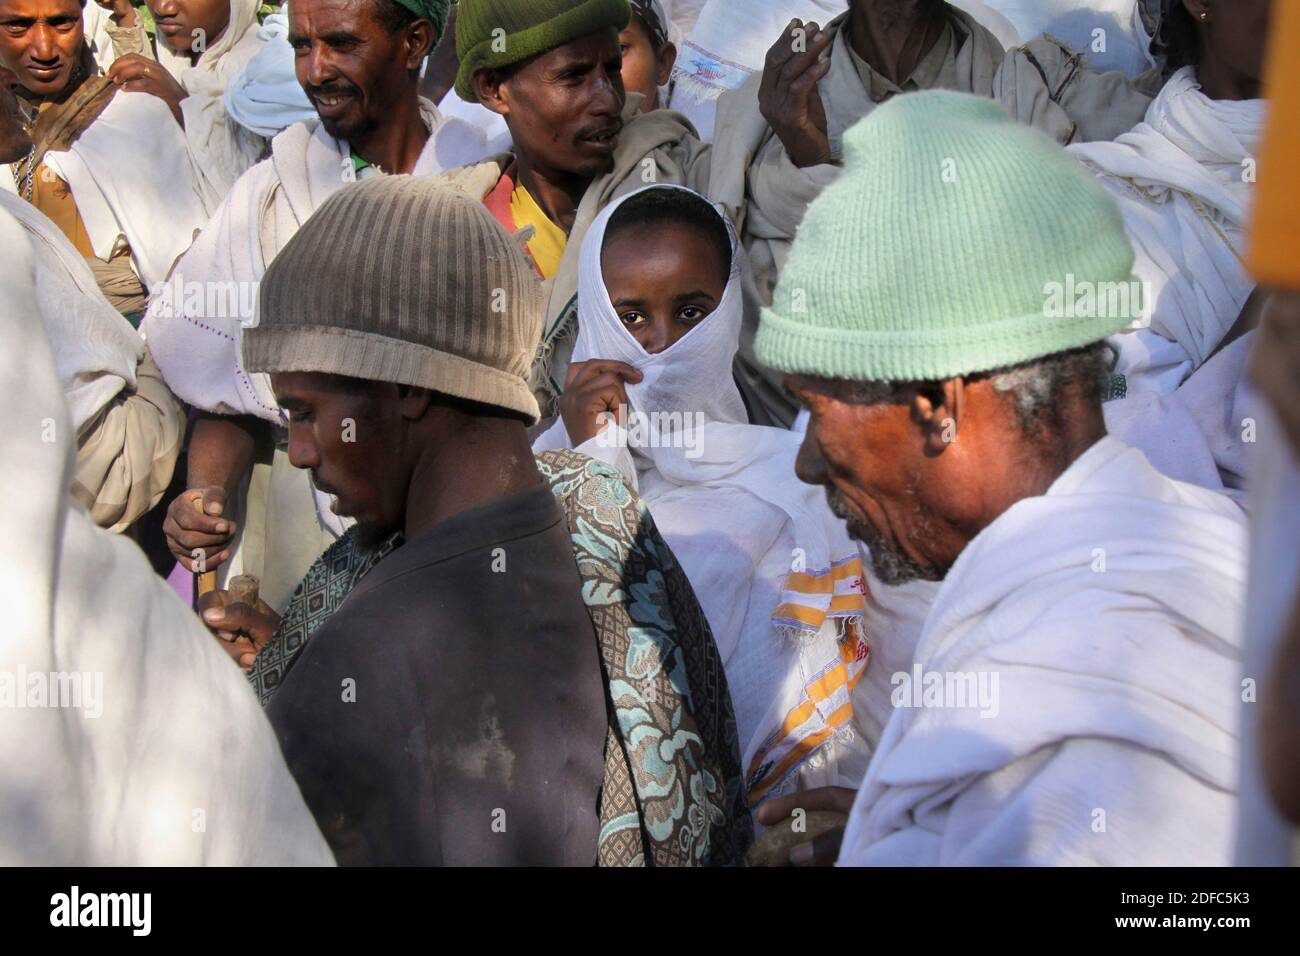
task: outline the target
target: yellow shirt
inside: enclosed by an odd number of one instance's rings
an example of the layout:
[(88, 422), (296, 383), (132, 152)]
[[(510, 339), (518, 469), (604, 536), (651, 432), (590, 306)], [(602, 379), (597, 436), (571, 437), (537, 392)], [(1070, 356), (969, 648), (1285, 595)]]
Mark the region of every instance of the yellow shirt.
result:
[(1264, 94), (1270, 101), (1270, 110), (1259, 166), (1259, 175), (1249, 247), (1248, 262), (1253, 277), (1262, 284), (1300, 291), (1300, 259), (1295, 252), (1300, 242), (1300, 185), (1295, 174), (1300, 167), (1300, 60), (1295, 53), (1300, 47), (1300, 0), (1286, 0), (1273, 6), (1272, 38)]
[(517, 184), (510, 197), (510, 211), (517, 228), (531, 226), (535, 227), (535, 235), (526, 243), (529, 253), (543, 278), (548, 280), (557, 272), (567, 243), (567, 234), (557, 225), (551, 221), (522, 184)]

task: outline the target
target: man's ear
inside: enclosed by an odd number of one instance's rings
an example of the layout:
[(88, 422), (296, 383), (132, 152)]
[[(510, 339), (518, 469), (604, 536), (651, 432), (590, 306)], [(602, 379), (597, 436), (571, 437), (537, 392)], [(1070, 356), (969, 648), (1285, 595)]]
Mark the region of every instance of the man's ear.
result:
[(930, 457), (936, 457), (944, 452), (957, 438), (958, 428), (963, 416), (965, 401), (964, 380), (958, 376), (940, 382), (919, 384), (913, 388), (908, 400), (911, 419), (922, 430), (925, 454)]
[(432, 51), (436, 40), (436, 36), (431, 21), (424, 19), (418, 19), (408, 26), (404, 39), (405, 53), (405, 66), (408, 71), (418, 71), (427, 55)]
[[(1210, 14), (1210, 4), (1204, 0), (1182, 0), (1182, 4), (1194, 21), (1202, 22), (1202, 14)], [(1209, 19), (1208, 16), (1203, 19)]]
[(508, 81), (503, 71), (480, 69), (474, 72), (471, 82), (478, 101), (487, 109), (504, 117), (510, 114)]
[(666, 85), (670, 80), (673, 67), (678, 55), (678, 50), (673, 42), (665, 42), (658, 52), (656, 58), (656, 72), (655, 81), (657, 86), (661, 87)]
[(432, 393), (427, 389), (412, 386), (398, 385), (399, 411), (403, 418), (409, 421), (417, 421), (423, 418), (432, 404)]

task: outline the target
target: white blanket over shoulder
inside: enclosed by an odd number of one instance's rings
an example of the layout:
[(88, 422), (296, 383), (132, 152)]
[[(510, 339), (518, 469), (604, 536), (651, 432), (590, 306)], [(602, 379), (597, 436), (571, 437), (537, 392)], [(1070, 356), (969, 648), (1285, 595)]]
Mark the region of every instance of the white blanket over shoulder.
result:
[(1253, 287), (1242, 265), (1242, 236), (1254, 186), (1253, 166), (1266, 112), (1265, 100), (1215, 101), (1202, 94), (1192, 66), (1175, 72), (1150, 107), (1144, 121), (1114, 141), (1074, 144), (1067, 149), (1092, 169), (1118, 201), (1136, 254), (1134, 272), (1148, 284), (1153, 305), (1149, 329), (1124, 333), (1111, 338), (1120, 351), (1119, 371), (1129, 376), (1131, 390), (1170, 392), (1204, 362), (1237, 319)]
[[(0, 354), (0, 388), (7, 397), (0, 411), (0, 485), (6, 489), (0, 532), (0, 598), (10, 613), (0, 651), (0, 865), (116, 866), (330, 864), (333, 860), (283, 760), (274, 733), (241, 673), (127, 538), (98, 529), (66, 493), (76, 445), (42, 324), (33, 321), (35, 260), (23, 230), (11, 217), (0, 215), (0, 334), (7, 346)], [(41, 422), (52, 421), (56, 441), (43, 441)]]
[(202, 51), (197, 63), (172, 51), (160, 37), (155, 41), (157, 59), (189, 94), (181, 103), (185, 135), (193, 165), (196, 183), (207, 211), (215, 210), (239, 176), (259, 159), (265, 144), (264, 140), (231, 121), (225, 109), (224, 95), (227, 86), (263, 47), (256, 15), (260, 0), (231, 0), (229, 24), (221, 36)]
[(1245, 584), (1246, 538), (1243, 515), (1223, 496), (1167, 479), (1152, 468), (1141, 453), (1108, 436), (1080, 457), (1043, 496), (1022, 500), (968, 544), (943, 583), (925, 626), (912, 663), (925, 674), (998, 676), (993, 717), (973, 707), (898, 707), (887, 726), (855, 803), (841, 853), (841, 865), (999, 865), (1014, 864), (1203, 865), (1230, 863), (1236, 800), (1241, 627)]
[[(97, 257), (107, 260), (120, 236), (130, 244), (133, 267), (147, 290), (165, 278), (173, 263), (187, 249), (206, 220), (187, 154), (184, 135), (165, 103), (150, 94), (119, 91), (97, 119), (87, 128), (68, 151), (46, 153), (45, 164), (68, 183)], [(13, 192), (11, 176), (3, 178), (5, 186)]]
[(27, 234), (35, 260), (35, 302), (38, 315), (50, 340), (58, 379), (69, 407), (73, 427), (77, 432), (125, 388), (135, 386), (137, 367), (145, 352), (142, 339), (121, 314), (116, 311), (102, 295), (85, 261), (54, 223), (31, 204), (10, 193), (0, 192), (0, 216), (12, 216)]
[[(282, 421), (267, 375), (246, 373), (241, 358), (242, 328), (254, 320), (257, 287), (270, 261), (317, 208), (352, 178), (351, 146), (330, 136), (319, 123), (299, 123), (285, 130), (273, 140), (271, 157), (246, 171), (152, 302), (141, 327), (155, 359), (172, 390), (186, 403), (217, 414), (254, 415), (277, 424)], [(432, 133), (412, 173), (430, 175), (461, 164), (462, 129), (449, 129), (431, 102), (421, 100), (421, 113)]]

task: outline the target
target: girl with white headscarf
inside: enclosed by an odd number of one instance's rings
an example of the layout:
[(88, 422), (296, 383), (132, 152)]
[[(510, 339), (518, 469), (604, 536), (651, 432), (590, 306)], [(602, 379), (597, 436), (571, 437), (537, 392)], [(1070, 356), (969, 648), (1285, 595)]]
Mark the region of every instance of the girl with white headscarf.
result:
[[(855, 785), (866, 765), (866, 746), (853, 731), (850, 693), (865, 671), (868, 649), (861, 631), (866, 589), (857, 548), (828, 508), (821, 490), (799, 482), (793, 471), (800, 437), (781, 429), (750, 425), (731, 371), (741, 324), (740, 253), (731, 224), (703, 198), (683, 187), (658, 185), (636, 191), (609, 205), (594, 222), (581, 248), (578, 302), (579, 329), (561, 417), (535, 444), (534, 451), (571, 447), (617, 466), (643, 497), (696, 591), (720, 652), (736, 713), (750, 804), (801, 785)], [(674, 317), (665, 324), (647, 302), (631, 303), (607, 255), (619, 240), (631, 254), (641, 291), (649, 287), (657, 302), (671, 300)], [(625, 404), (629, 410), (599, 429), (597, 407)], [(711, 236), (701, 234), (709, 216), (719, 219)], [(679, 275), (664, 272), (677, 256)]]

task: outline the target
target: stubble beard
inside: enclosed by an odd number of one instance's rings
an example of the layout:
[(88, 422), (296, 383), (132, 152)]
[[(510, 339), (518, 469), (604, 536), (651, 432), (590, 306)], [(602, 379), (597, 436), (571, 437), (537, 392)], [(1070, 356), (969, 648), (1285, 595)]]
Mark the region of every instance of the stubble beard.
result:
[[(834, 488), (828, 488), (826, 492), (829, 509), (838, 517), (845, 520), (847, 533), (866, 547), (874, 576), (885, 586), (898, 586), (914, 580), (940, 580), (942, 575), (929, 568), (923, 566), (889, 542), (868, 522), (859, 518), (848, 506)], [(921, 517), (918, 507), (918, 530), (927, 531), (930, 524)]]

